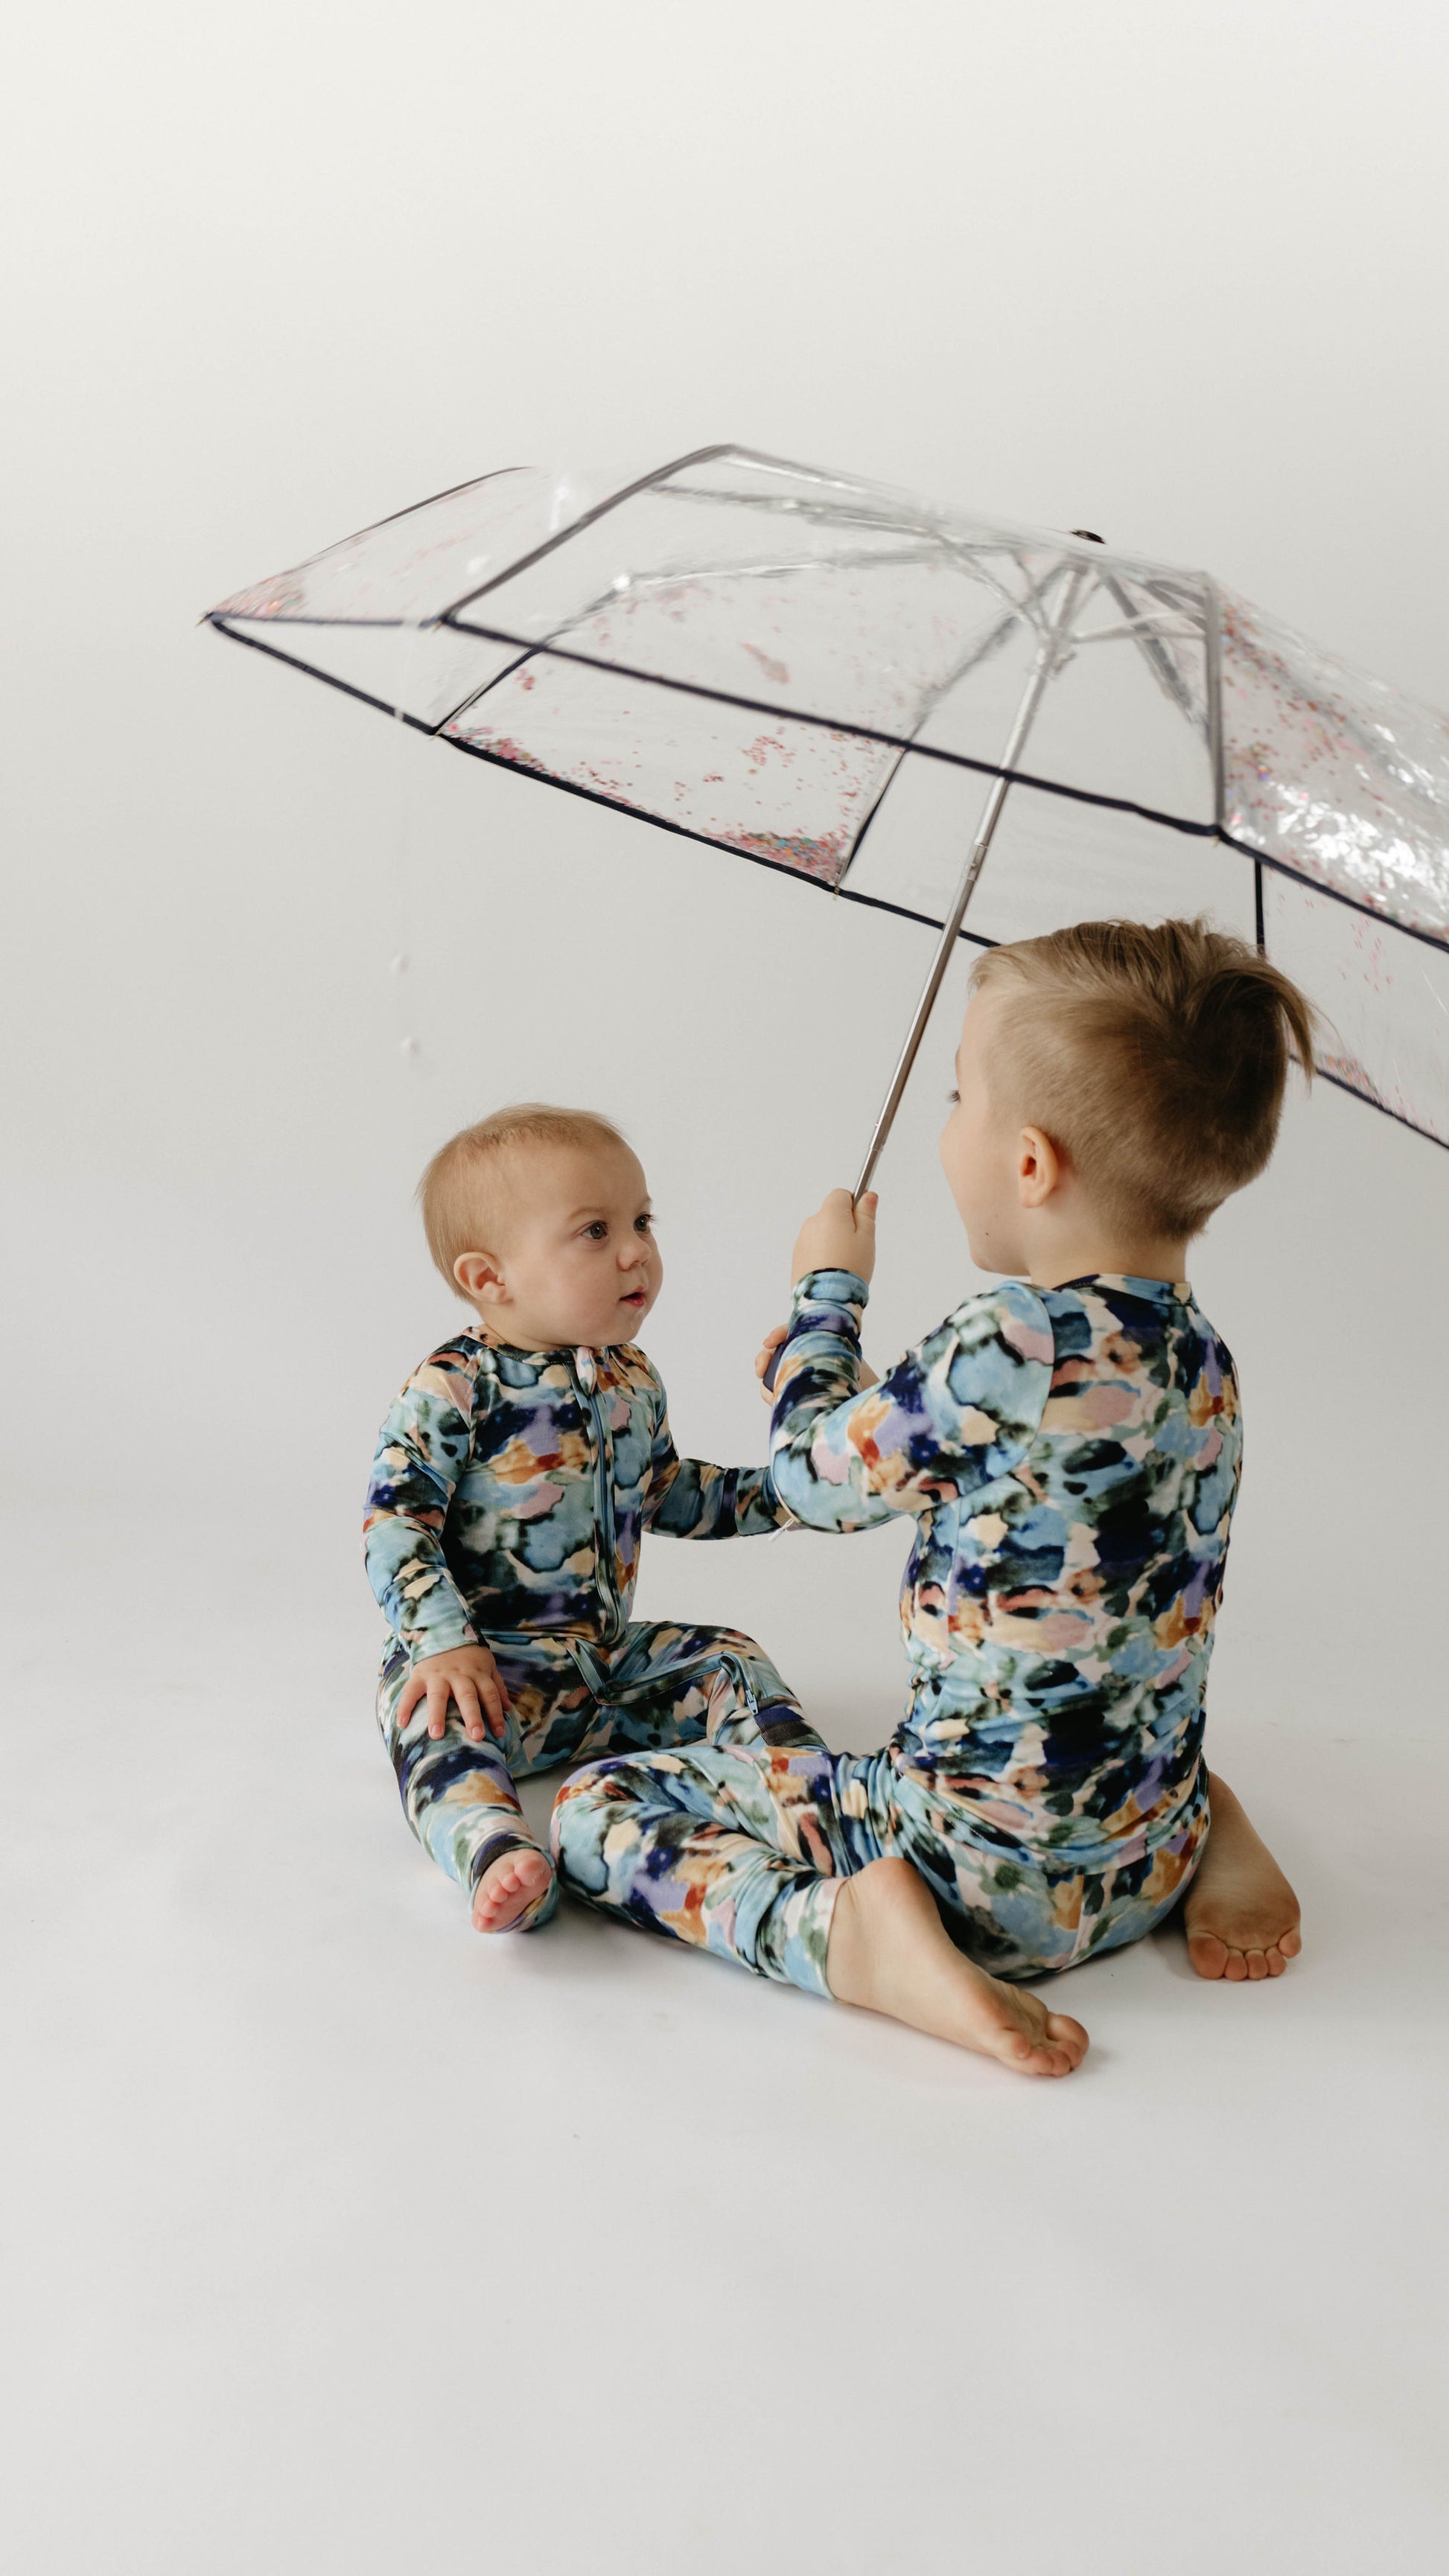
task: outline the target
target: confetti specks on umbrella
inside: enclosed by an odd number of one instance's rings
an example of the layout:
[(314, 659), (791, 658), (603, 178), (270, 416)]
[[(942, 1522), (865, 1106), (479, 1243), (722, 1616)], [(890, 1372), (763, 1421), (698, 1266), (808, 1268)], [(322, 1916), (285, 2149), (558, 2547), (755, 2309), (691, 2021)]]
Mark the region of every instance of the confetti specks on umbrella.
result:
[(1259, 938), (1334, 1024), (1324, 1072), (1424, 1132), (1449, 1141), (1449, 721), (1345, 663), (1197, 572), (1153, 563), (1078, 536), (1010, 527), (856, 480), (721, 445), (632, 480), (508, 469), (435, 497), (222, 604), (214, 624), (467, 751), (782, 870), (803, 882), (941, 926), (948, 920), (992, 776), (1010, 782), (970, 881), (968, 935), (990, 940), (1108, 912), (1143, 919), (1198, 908)]

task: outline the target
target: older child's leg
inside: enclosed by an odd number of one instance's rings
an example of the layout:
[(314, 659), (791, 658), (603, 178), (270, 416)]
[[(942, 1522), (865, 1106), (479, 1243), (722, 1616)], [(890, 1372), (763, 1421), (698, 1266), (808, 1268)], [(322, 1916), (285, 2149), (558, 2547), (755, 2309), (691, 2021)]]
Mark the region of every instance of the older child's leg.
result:
[(1072, 2017), (1050, 2011), (1038, 1996), (1019, 1985), (1003, 1983), (960, 1953), (950, 1939), (925, 1880), (907, 1859), (886, 1855), (843, 1883), (833, 1915), (826, 1961), (828, 1988), (837, 1999), (885, 2014), (972, 2051), (996, 2057), (1019, 2072), (1047, 2076), (1067, 2075), (1079, 2065), (1089, 2046), (1086, 2030)]
[(1214, 1771), (1209, 1780), (1210, 1827), (1203, 1857), (1183, 1900), (1182, 1912), (1191, 1964), (1201, 1977), (1238, 1982), (1279, 1976), (1301, 1948), (1299, 1903), (1288, 1881), (1256, 1832), (1231, 1787)]
[(952, 1947), (924, 1881), (909, 1862), (881, 1851), (891, 1838), (891, 1775), (884, 1757), (834, 1757), (818, 1746), (750, 1745), (742, 1726), (732, 1748), (715, 1745), (594, 1764), (570, 1776), (556, 1801), (551, 1840), (563, 1877), (576, 1894), (634, 1924), (712, 1951), (768, 1977), (882, 2012), (1028, 2073), (1070, 2073), (1088, 2046), (1082, 2026), (988, 1975)]

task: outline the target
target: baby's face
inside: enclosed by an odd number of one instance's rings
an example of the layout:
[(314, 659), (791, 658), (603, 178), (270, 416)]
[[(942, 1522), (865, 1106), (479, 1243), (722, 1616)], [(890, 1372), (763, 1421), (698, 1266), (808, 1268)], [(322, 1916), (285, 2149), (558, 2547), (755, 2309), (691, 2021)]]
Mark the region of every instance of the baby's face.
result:
[(510, 1177), (508, 1222), (499, 1253), (505, 1295), (484, 1307), (485, 1319), (497, 1337), (529, 1350), (578, 1345), (601, 1348), (634, 1340), (658, 1296), (663, 1277), (645, 1177), (637, 1158), (625, 1145), (549, 1146), (529, 1148)]

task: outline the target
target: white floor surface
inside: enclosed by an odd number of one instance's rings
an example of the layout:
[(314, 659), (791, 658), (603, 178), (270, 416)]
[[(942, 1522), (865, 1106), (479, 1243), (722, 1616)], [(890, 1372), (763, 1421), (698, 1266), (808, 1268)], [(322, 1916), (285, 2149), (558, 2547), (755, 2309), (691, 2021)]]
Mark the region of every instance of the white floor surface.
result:
[[(6, 2387), (16, 2576), (387, 2570), (434, 2564), (620, 2570), (967, 2568), (1414, 2571), (1442, 2565), (1443, 1832), (1449, 1761), (1433, 1707), (1401, 1710), (1392, 1755), (1369, 1758), (1353, 1656), (1289, 1717), (1251, 1630), (1220, 1652), (1212, 1747), (1285, 1860), (1306, 1902), (1306, 1955), (1271, 1988), (1203, 1987), (1172, 1936), (1082, 1970), (1058, 1988), (1094, 2039), (1083, 2073), (1047, 2086), (567, 1909), (542, 1936), (485, 1943), (406, 1833), (368, 1710), (375, 1628), (354, 1567), (291, 1608), (254, 1533), (124, 1520), (77, 1535), (74, 1514), (26, 1532), (40, 1574), (22, 1649), (24, 1718), (4, 1756), (5, 2039)], [(837, 1743), (878, 1740), (899, 1683), (884, 1603), (901, 1545), (890, 1531), (843, 1549), (808, 1539), (705, 1552), (655, 1544), (641, 1608), (748, 1616), (789, 1671), (812, 1665), (814, 1710)]]

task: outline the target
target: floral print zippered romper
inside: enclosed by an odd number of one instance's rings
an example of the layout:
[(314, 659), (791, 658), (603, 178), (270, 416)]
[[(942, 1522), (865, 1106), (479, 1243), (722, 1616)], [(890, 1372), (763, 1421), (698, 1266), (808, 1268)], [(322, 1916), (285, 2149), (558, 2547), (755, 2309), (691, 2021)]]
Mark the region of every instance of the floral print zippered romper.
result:
[[(727, 1629), (630, 1622), (643, 1529), (703, 1540), (766, 1533), (791, 1524), (766, 1468), (727, 1469), (676, 1455), (662, 1382), (637, 1346), (531, 1352), (496, 1346), (466, 1330), (436, 1349), (399, 1391), (381, 1431), (368, 1494), (364, 1545), (368, 1575), (392, 1632), (383, 1653), (376, 1708), (411, 1826), (428, 1851), (466, 1891), (507, 1848), (532, 1847), (512, 1780), (610, 1747), (653, 1748), (755, 1735), (756, 1723), (798, 1723), (798, 1708), (774, 1666), (750, 1637)], [(394, 1714), (407, 1677), (418, 1660), (467, 1643), (491, 1649), (512, 1704), (504, 1740), (469, 1741), (453, 1706), (442, 1739), (428, 1737), (424, 1702), (400, 1730)], [(536, 1928), (558, 1902), (554, 1882), (521, 1928)]]
[(964, 1302), (875, 1386), (858, 1391), (864, 1283), (848, 1272), (815, 1271), (798, 1284), (776, 1381), (770, 1460), (777, 1490), (801, 1523), (846, 1532), (904, 1513), (917, 1524), (900, 1600), (909, 1675), (906, 1713), (887, 1747), (869, 1756), (831, 1755), (809, 1729), (593, 1763), (566, 1781), (555, 1804), (551, 1839), (567, 1884), (594, 1905), (823, 1995), (830, 1917), (842, 1878), (884, 1855), (905, 1856), (922, 1872), (970, 1955), (999, 1977), (1025, 1979), (1143, 1936), (1178, 1901), (1198, 1861), (1208, 1827), (1203, 1696), (1240, 1466), (1240, 1414), (1234, 1364), (1181, 1283), (1102, 1275), (1049, 1291), (1012, 1280)]

